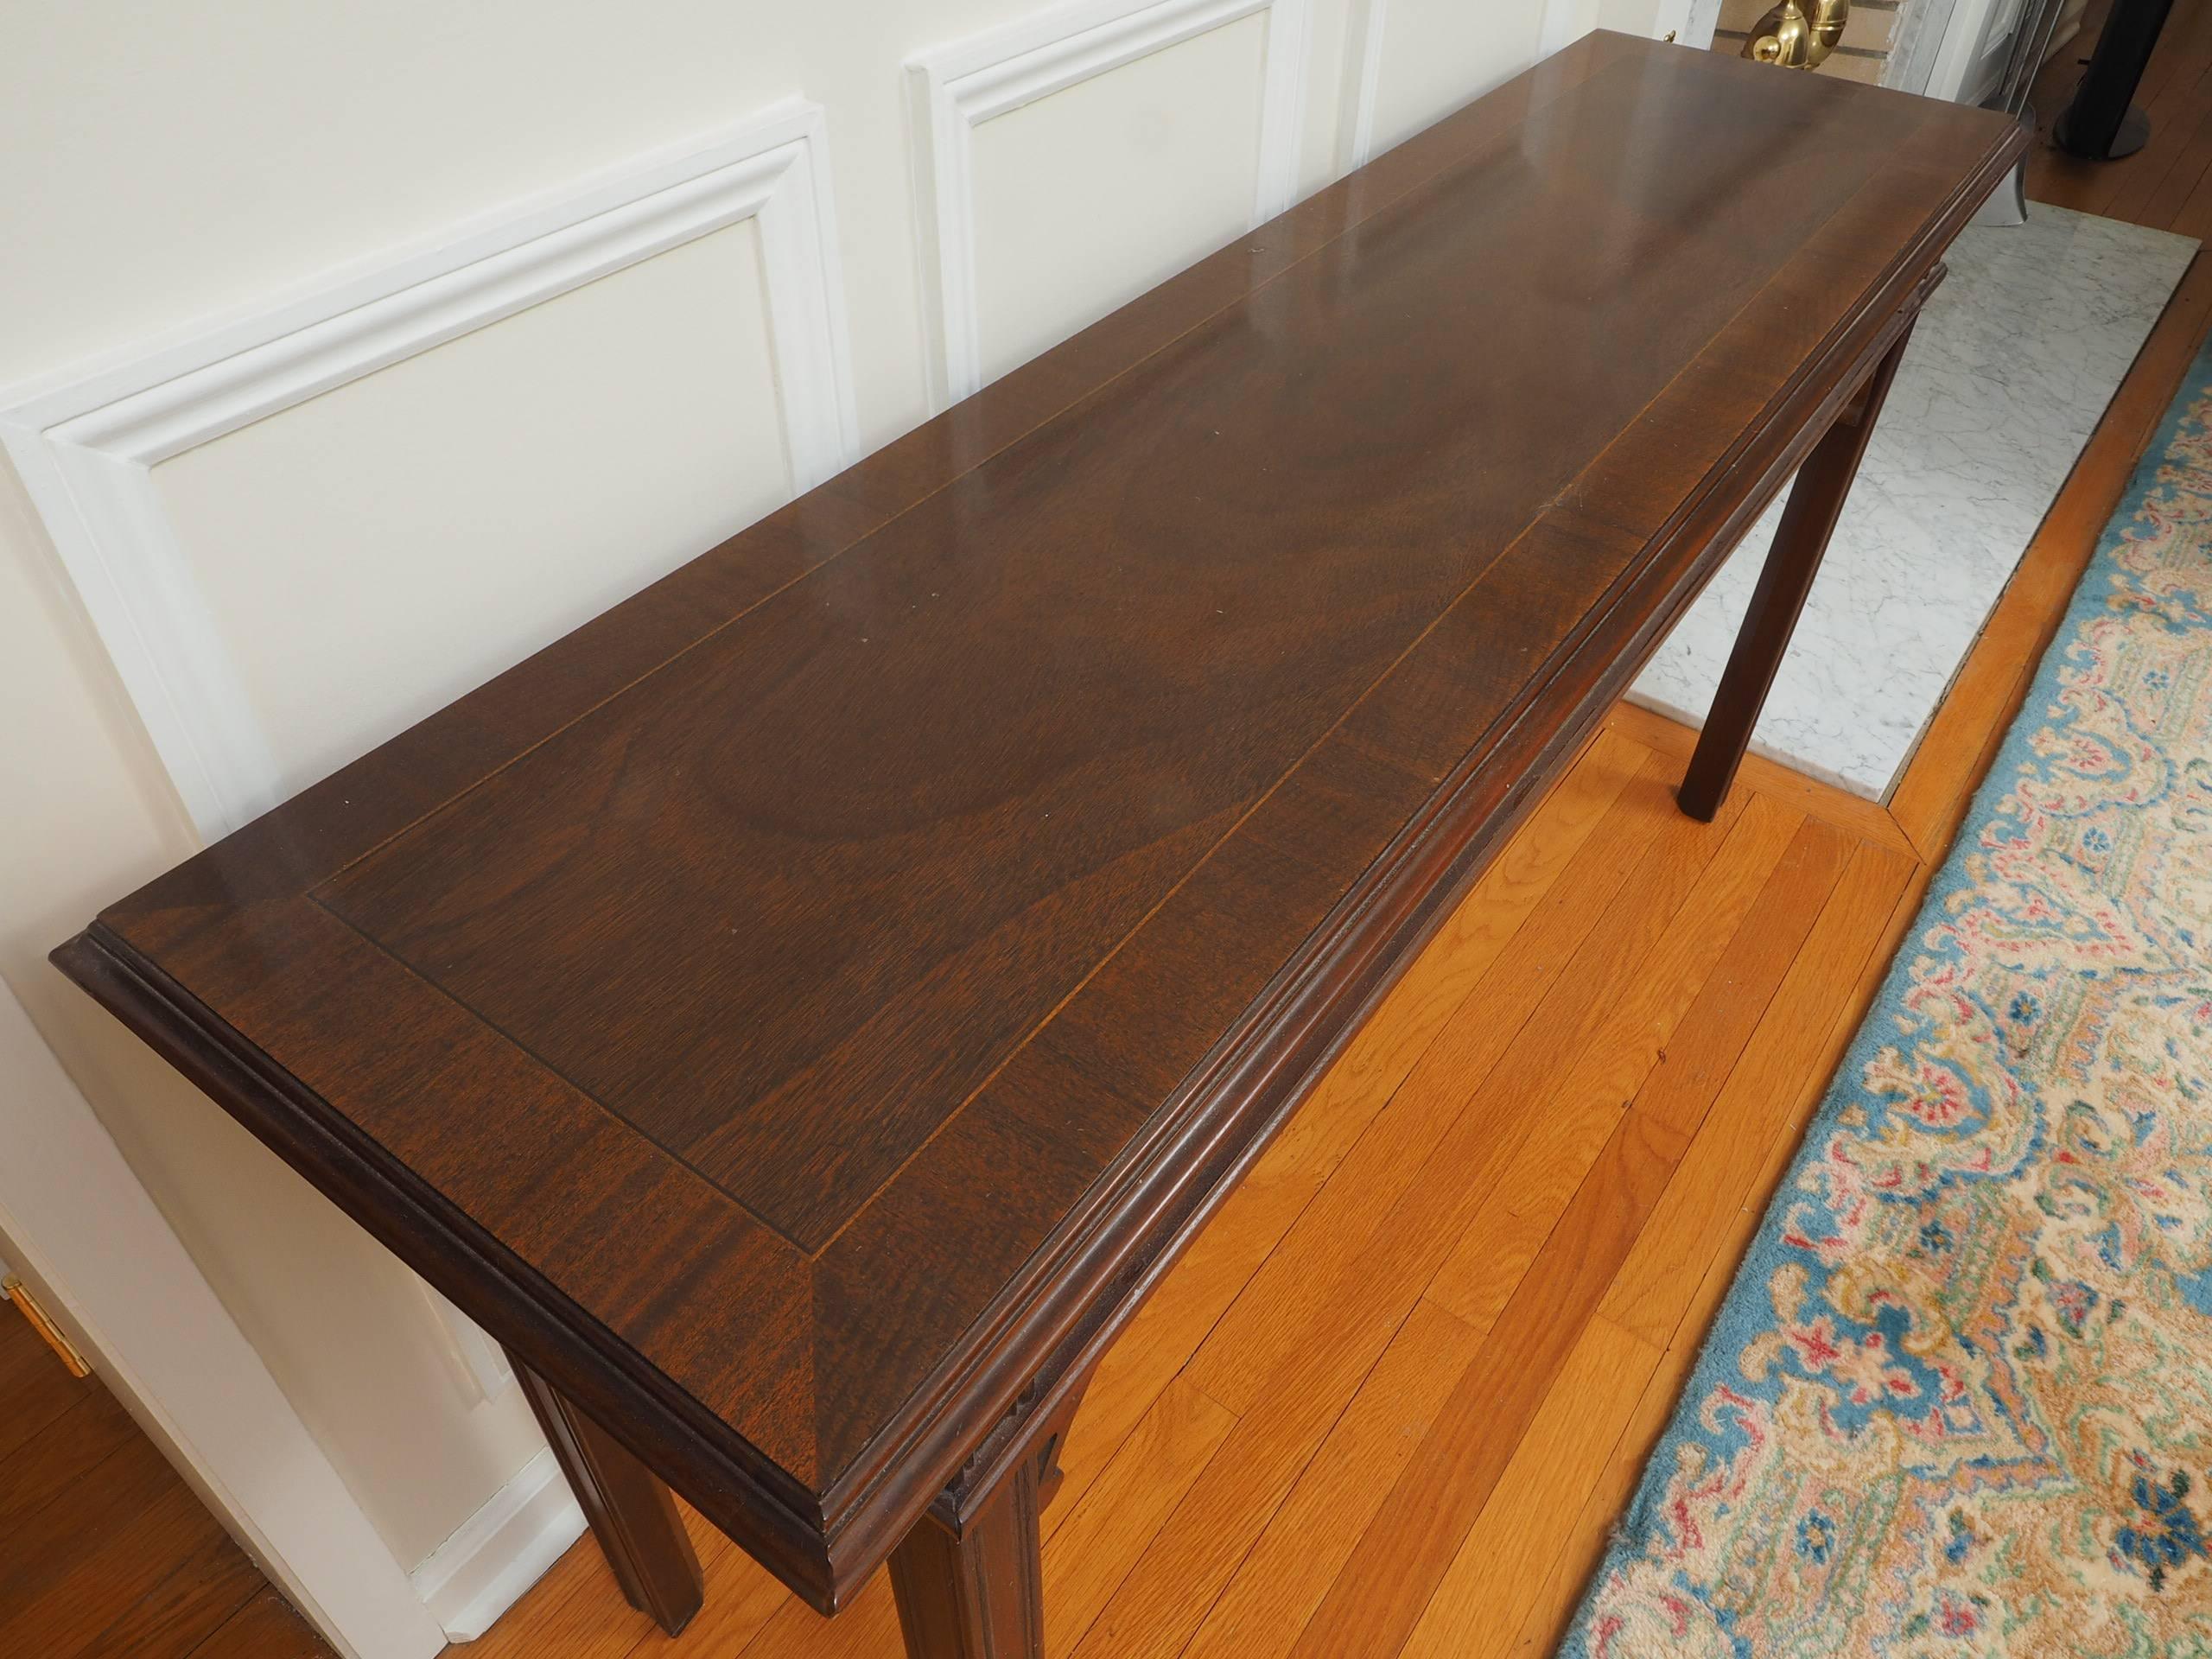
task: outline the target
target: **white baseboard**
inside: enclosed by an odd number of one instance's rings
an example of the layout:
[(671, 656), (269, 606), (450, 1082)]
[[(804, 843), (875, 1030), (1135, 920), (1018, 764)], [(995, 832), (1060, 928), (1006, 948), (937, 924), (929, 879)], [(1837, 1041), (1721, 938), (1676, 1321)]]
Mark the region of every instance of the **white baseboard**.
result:
[(467, 1643), (480, 1636), (550, 1568), (585, 1529), (586, 1520), (550, 1448), (532, 1459), (453, 1535), (410, 1573), (410, 1583), (452, 1641)]

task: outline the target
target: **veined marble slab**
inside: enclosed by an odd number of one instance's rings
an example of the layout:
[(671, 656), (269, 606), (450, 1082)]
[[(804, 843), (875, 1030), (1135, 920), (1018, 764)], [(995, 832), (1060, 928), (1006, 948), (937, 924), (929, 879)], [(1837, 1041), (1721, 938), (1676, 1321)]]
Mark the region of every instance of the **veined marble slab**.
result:
[[(1922, 316), (1752, 742), (1756, 751), (1872, 800), (1885, 798), (2050, 505), (2198, 245), (2192, 239), (2034, 203), (2024, 227), (1970, 227), (1948, 256), (1951, 273)], [(1701, 724), (1780, 515), (1779, 501), (1757, 524), (1635, 683), (1630, 699), (1694, 725)]]

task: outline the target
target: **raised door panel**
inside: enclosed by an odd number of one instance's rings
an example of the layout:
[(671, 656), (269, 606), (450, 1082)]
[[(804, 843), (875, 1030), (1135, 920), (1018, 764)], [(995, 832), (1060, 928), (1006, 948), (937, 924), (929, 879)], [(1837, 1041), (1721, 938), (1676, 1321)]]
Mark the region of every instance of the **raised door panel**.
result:
[(1164, 280), (1252, 224), (1259, 185), (1268, 15), (1253, 12), (978, 125), (973, 137), (980, 355), (985, 379), (993, 379)]

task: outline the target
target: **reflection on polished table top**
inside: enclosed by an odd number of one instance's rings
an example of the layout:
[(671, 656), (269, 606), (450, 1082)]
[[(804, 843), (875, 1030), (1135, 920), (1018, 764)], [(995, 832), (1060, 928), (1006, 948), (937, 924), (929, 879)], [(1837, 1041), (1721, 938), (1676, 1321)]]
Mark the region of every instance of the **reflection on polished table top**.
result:
[(931, 1507), (955, 1539), (1110, 1338), (1789, 474), (1842, 431), (1871, 415), (1944, 246), (2019, 149), (2002, 118), (1615, 35), (1592, 35), (1168, 282), (105, 912), (56, 961), (558, 1390), (818, 1607), (840, 1604)]

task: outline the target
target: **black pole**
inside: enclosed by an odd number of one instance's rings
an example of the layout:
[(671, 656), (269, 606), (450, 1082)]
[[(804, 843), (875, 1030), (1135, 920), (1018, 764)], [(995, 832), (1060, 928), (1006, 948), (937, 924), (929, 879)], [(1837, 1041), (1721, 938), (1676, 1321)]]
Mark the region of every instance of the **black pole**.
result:
[(2131, 102), (2171, 7), (2172, 0), (2116, 0), (2072, 102), (2053, 124), (2053, 140), (2058, 147), (2078, 157), (2101, 161), (2127, 156), (2142, 148), (2149, 135), (2148, 118)]

